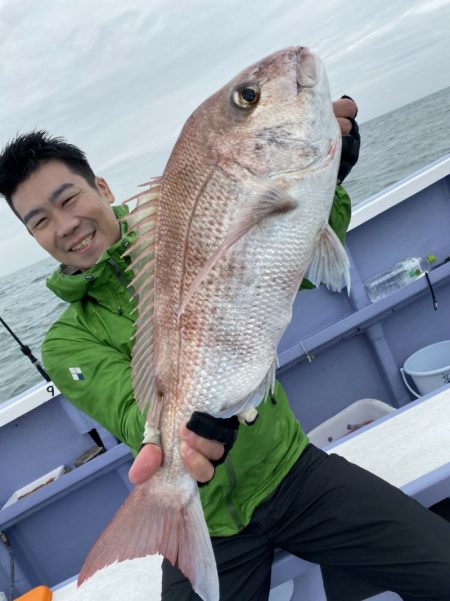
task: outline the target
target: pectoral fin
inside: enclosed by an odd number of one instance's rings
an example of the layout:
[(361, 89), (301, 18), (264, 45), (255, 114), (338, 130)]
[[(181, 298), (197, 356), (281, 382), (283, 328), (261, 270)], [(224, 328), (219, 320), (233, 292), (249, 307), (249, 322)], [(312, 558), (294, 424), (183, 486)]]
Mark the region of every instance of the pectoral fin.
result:
[(329, 289), (333, 291), (341, 291), (345, 286), (350, 294), (350, 266), (347, 254), (337, 235), (327, 223), (321, 230), (317, 246), (310, 264), (305, 274), (306, 278), (316, 286), (323, 284)]
[(269, 180), (260, 180), (253, 182), (249, 200), (238, 213), (227, 235), (217, 250), (207, 261), (192, 282), (180, 306), (179, 316), (183, 313), (185, 308), (208, 274), (229, 249), (234, 245), (257, 224), (266, 218), (272, 215), (289, 211), (295, 208), (298, 204), (293, 197)]

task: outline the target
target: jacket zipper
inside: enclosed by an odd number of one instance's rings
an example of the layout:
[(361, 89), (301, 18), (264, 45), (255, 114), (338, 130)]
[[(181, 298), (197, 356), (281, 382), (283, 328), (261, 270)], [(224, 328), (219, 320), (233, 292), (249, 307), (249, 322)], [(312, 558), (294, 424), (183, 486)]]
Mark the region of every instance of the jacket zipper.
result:
[(107, 261), (110, 265), (112, 269), (114, 274), (119, 281), (125, 288), (129, 287), (127, 282), (123, 275), (123, 274), (120, 268), (116, 262), (111, 258), (110, 257)]
[[(128, 283), (123, 274), (119, 266), (114, 259), (110, 258), (107, 261), (111, 268), (115, 277), (124, 288), (129, 290), (130, 294), (132, 294), (132, 287)], [(125, 312), (119, 304), (117, 307), (117, 313), (122, 316)]]
[[(231, 491), (226, 500), (227, 508), (232, 519), (237, 527), (241, 530), (245, 527), (244, 526), (241, 521), (238, 513), (231, 499)], [(236, 478), (234, 470), (231, 461), (229, 454), (225, 460), (225, 466), (230, 487), (230, 491), (236, 487)]]

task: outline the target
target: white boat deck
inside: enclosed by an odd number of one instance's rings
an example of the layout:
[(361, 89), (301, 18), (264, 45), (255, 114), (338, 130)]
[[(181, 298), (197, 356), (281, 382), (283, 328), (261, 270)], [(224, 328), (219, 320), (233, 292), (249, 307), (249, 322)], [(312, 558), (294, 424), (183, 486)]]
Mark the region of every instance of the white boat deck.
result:
[(450, 463), (450, 389), (445, 389), (438, 393), (410, 404), (377, 421), (374, 427), (369, 426), (330, 447), (326, 450), (340, 455), (384, 479), (400, 489), (408, 484)]

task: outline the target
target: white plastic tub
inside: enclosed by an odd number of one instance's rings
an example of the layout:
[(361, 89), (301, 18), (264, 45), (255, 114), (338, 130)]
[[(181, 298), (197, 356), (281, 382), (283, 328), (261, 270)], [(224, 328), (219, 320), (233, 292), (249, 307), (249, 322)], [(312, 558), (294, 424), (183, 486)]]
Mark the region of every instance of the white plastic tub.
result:
[(369, 422), (373, 421), (393, 411), (393, 407), (383, 402), (376, 399), (362, 399), (355, 402), (334, 416), (325, 421), (308, 433), (309, 441), (320, 448), (343, 437)]
[(65, 470), (65, 466), (63, 465), (58, 467), (37, 479), (21, 488), (15, 491), (9, 498), (3, 506), (2, 509), (6, 508), (14, 503), (46, 485), (49, 484), (57, 479), (63, 474)]

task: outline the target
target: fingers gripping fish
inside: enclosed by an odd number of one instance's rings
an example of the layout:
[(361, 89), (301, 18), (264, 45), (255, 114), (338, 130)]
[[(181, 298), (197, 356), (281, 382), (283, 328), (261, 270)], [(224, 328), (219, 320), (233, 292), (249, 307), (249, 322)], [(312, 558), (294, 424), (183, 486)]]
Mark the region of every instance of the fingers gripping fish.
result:
[(183, 466), (179, 452), (179, 429), (197, 409), (220, 418), (242, 413), (248, 420), (274, 383), (277, 345), (289, 322), (296, 291), (305, 274), (316, 285), (323, 283), (336, 291), (349, 284), (349, 263), (341, 243), (328, 225), (340, 155), (340, 133), (332, 109), (325, 70), (319, 59), (305, 48), (293, 47), (274, 53), (243, 71), (206, 101), (188, 118), (162, 175), (137, 197), (139, 202), (127, 220), (130, 228), (136, 230), (136, 240), (129, 251), (135, 276), (132, 286), (139, 304), (132, 363), (135, 398), (144, 412), (149, 405), (146, 433), (160, 433), (164, 455), (163, 465), (148, 483), (137, 485), (88, 555), (80, 575), (80, 582), (113, 561), (160, 553), (178, 566), (204, 601), (218, 601), (219, 586), (214, 556), (196, 485)]

